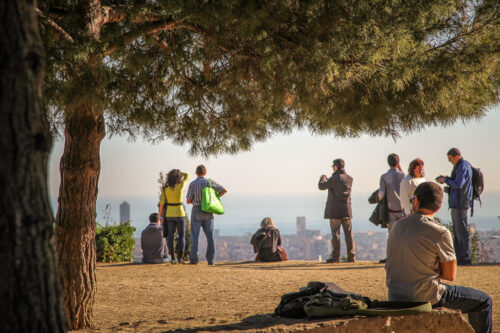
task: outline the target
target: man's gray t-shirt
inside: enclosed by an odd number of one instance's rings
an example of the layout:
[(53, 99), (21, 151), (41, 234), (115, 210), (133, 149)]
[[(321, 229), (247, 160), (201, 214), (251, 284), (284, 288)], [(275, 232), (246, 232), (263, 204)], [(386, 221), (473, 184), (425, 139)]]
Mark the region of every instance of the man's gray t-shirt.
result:
[(452, 238), (447, 228), (430, 218), (417, 213), (403, 219), (396, 223), (389, 234), (387, 245), (386, 278), (389, 300), (394, 301), (426, 301), (434, 304), (440, 300), (445, 288), (439, 279), (440, 271), (439, 262), (448, 262), (456, 259)]

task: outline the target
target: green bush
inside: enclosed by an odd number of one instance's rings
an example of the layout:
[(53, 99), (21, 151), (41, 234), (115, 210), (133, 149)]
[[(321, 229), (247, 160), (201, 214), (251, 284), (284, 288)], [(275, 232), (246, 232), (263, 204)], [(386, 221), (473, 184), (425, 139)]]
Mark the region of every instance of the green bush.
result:
[[(469, 225), (468, 227), (468, 231), (470, 240), (471, 248), (471, 260), (473, 263), (477, 263), (482, 262), (482, 259), (480, 253), (480, 241), (478, 232), (476, 230), (472, 231)], [(434, 218), (435, 220), (445, 226), (450, 232), (453, 238), (454, 233), (453, 232), (453, 226), (452, 222), (447, 223), (443, 223), (439, 218), (435, 217)]]
[(111, 224), (101, 225), (97, 224), (96, 239), (97, 261), (100, 262), (116, 262), (131, 261), (133, 260), (133, 256), (132, 252), (136, 242), (134, 237), (135, 227), (131, 226), (130, 221), (122, 224)]

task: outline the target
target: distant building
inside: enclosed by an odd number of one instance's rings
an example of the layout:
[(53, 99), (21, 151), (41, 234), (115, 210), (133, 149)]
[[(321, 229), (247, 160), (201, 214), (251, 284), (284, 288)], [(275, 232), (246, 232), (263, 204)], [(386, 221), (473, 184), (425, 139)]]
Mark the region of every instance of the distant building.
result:
[(297, 235), (302, 234), (304, 234), (306, 230), (306, 217), (304, 216), (298, 216), (296, 219), (296, 225)]
[(121, 204), (120, 205), (120, 223), (131, 221), (130, 216), (130, 204), (125, 201)]

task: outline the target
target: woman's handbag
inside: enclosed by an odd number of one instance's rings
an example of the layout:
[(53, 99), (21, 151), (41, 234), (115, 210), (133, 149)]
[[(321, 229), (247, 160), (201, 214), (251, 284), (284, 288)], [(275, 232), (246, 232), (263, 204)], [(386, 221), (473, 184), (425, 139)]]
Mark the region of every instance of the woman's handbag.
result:
[(288, 259), (288, 258), (287, 254), (285, 250), (282, 246), (278, 245), (277, 248), (277, 252), (282, 261), (287, 261)]
[(224, 214), (224, 209), (222, 205), (221, 201), (218, 195), (214, 189), (213, 190), (211, 179), (209, 179), (210, 187), (204, 187), (202, 191), (202, 198), (201, 209), (202, 211), (219, 215)]

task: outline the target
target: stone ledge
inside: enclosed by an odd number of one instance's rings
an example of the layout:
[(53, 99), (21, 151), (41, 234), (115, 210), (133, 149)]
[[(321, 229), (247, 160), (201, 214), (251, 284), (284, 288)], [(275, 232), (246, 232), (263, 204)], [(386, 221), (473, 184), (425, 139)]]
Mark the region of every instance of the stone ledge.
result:
[[(436, 333), (472, 333), (474, 332), (467, 320), (460, 312), (446, 309), (438, 309), (428, 313), (424, 313), (416, 315), (385, 317), (363, 317), (345, 318), (330, 320), (316, 320), (312, 321), (273, 317), (270, 315), (260, 315), (249, 318), (243, 323), (208, 328), (205, 332), (221, 331), (234, 332), (258, 333), (293, 332), (322, 333), (355, 333), (359, 332), (382, 333), (413, 333), (417, 332)], [(197, 332), (203, 332), (203, 330)]]

